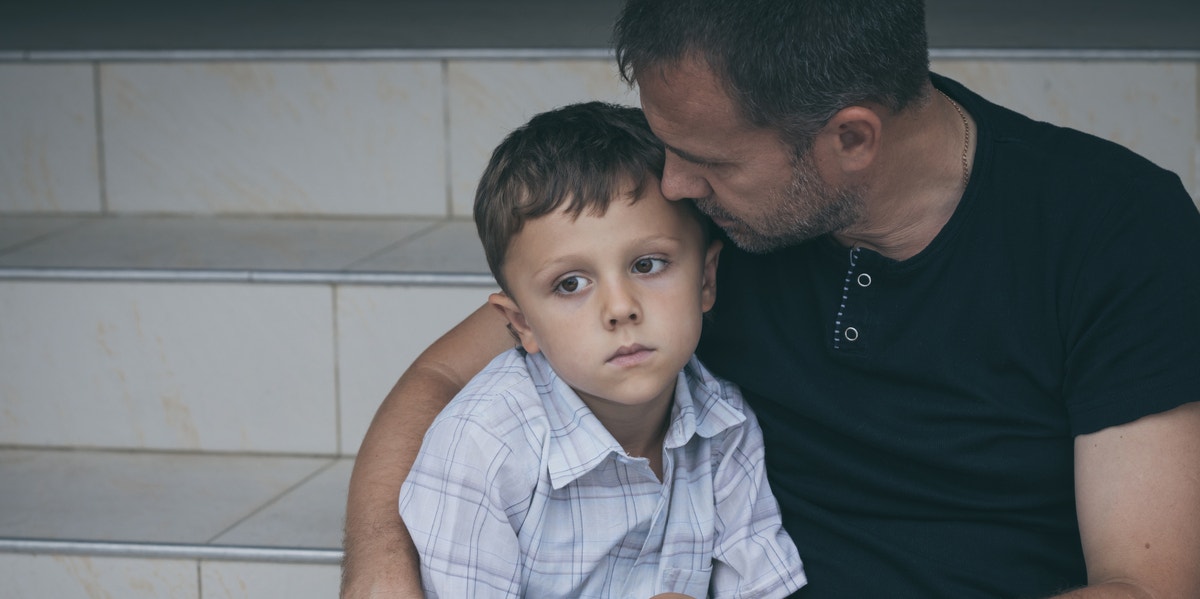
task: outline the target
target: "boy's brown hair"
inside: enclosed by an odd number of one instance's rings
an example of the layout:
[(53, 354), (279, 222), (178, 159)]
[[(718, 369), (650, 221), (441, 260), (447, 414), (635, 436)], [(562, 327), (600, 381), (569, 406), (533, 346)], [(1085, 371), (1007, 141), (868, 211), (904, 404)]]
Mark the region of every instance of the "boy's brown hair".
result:
[(522, 229), (525, 222), (551, 213), (563, 207), (575, 217), (586, 211), (594, 215), (603, 215), (612, 200), (632, 182), (628, 200), (635, 201), (641, 196), (646, 184), (657, 185), (665, 160), (663, 145), (651, 131), (640, 109), (599, 102), (570, 105), (540, 114), (508, 135), (494, 151), (478, 185), (474, 206), (474, 218), (490, 269), (501, 289), (508, 292), (502, 269), (510, 242)]

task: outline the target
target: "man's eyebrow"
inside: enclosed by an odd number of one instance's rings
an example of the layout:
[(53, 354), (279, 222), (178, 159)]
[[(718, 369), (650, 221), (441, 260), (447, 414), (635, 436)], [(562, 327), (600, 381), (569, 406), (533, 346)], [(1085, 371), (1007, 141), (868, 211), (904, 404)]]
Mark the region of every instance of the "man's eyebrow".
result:
[(664, 144), (665, 149), (674, 154), (685, 161), (696, 164), (710, 164), (720, 162), (719, 160), (703, 158), (666, 144)]

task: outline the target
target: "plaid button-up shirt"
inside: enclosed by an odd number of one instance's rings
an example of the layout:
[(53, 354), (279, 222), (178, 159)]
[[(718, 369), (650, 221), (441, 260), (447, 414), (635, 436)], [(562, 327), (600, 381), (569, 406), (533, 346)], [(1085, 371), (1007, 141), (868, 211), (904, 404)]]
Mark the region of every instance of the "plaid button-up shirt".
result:
[(807, 582), (797, 550), (782, 527), (779, 509), (765, 478), (761, 429), (734, 385), (714, 378), (694, 357), (679, 375), (669, 429), (664, 444), (663, 481), (657, 480), (646, 459), (626, 456), (620, 445), (539, 353), (525, 356), (513, 350), (499, 356), (464, 388), (434, 422), (400, 495), (400, 511), (419, 551), (423, 584), (427, 597), (581, 597), (646, 599), (661, 592), (678, 592), (697, 597), (784, 597)]

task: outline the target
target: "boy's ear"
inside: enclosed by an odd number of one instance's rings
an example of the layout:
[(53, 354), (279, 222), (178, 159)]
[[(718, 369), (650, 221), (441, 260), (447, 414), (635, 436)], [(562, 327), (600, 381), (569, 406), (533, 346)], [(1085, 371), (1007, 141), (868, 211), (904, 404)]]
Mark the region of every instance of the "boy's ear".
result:
[(716, 277), (720, 251), (723, 247), (722, 241), (718, 239), (714, 239), (706, 251), (705, 260), (703, 270), (703, 279), (701, 293), (702, 311), (706, 312), (710, 310), (715, 303), (716, 297)]
[(533, 354), (539, 351), (537, 342), (521, 310), (515, 301), (502, 291), (488, 295), (488, 303), (500, 311), (509, 322), (509, 327), (527, 353)]

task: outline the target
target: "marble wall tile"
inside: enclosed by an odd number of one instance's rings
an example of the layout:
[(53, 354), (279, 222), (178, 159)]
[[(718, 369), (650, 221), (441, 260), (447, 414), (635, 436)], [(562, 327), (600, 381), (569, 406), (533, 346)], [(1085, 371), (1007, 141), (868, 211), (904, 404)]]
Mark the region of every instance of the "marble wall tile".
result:
[(199, 599), (197, 564), (193, 561), (13, 554), (0, 554), (0, 594), (7, 599), (91, 599), (104, 598), (139, 599)]
[(201, 599), (255, 599), (271, 597), (285, 597), (289, 599), (330, 599), (338, 596), (340, 581), (340, 567), (331, 565), (258, 563), (206, 561), (201, 563), (200, 574), (202, 590)]
[(0, 445), (87, 446), (189, 450), (331, 453), (337, 451), (331, 289), (326, 286), (128, 283), (8, 282), (0, 283), (0, 379)]
[(100, 186), (93, 67), (86, 64), (0, 64), (0, 208), (0, 212), (100, 212), (102, 207)]
[(1165, 168), (1178, 174), (1194, 197), (1200, 202), (1200, 169), (1198, 165), (1200, 150), (1197, 66), (1194, 62), (1091, 61), (1087, 62), (1050, 61), (1017, 61), (938, 60), (932, 64), (933, 70), (957, 80), (992, 101), (1037, 119), (1082, 130), (1127, 146)]
[(581, 59), (577, 60), (537, 60), (451, 61), (448, 67), (448, 91), (451, 181), (454, 215), (470, 217), (476, 185), (492, 151), (507, 133), (539, 112), (574, 102), (589, 100), (604, 100), (621, 104), (638, 105), (637, 94), (619, 79), (615, 63), (612, 59)]
[(380, 403), (407, 367), (426, 347), (485, 302), (491, 288), (435, 288), (356, 286), (342, 286), (338, 288), (337, 307), (339, 394), (341, 401), (341, 452), (347, 454), (356, 453), (367, 428)]
[(444, 215), (446, 211), (445, 150), (442, 67), (438, 61), (320, 62), (115, 63), (101, 66), (106, 174), (109, 204), (115, 211), (188, 213), (351, 214)]

